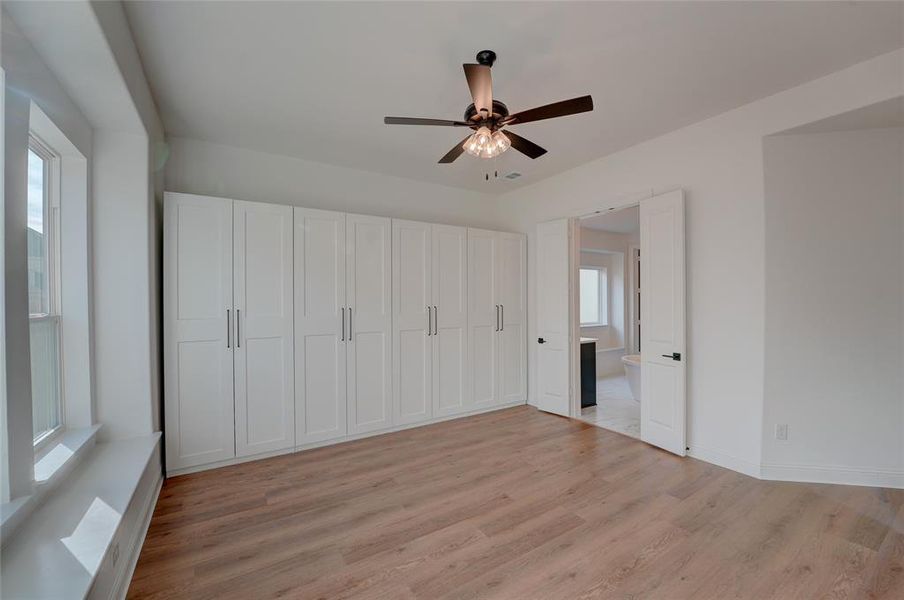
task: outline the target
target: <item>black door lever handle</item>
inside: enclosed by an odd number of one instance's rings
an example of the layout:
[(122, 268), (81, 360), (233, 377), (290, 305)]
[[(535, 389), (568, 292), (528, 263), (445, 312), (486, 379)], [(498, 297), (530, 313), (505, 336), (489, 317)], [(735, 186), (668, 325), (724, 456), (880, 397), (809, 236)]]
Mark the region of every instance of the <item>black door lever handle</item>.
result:
[(669, 358), (675, 361), (680, 361), (681, 359), (681, 354), (676, 352), (677, 353), (667, 354), (663, 354), (662, 357)]
[(541, 337), (542, 338), (538, 338), (538, 343), (542, 344), (546, 342), (546, 340), (545, 339)]

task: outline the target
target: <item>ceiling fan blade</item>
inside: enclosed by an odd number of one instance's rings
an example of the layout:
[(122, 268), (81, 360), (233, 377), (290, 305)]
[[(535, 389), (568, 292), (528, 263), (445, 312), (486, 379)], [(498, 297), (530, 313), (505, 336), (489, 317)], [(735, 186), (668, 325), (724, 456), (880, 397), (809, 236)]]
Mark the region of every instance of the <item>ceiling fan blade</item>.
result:
[(503, 133), (510, 139), (512, 147), (526, 155), (532, 159), (535, 159), (541, 156), (547, 152), (547, 150), (528, 140), (506, 129)]
[(489, 66), (477, 64), (463, 64), (465, 74), (476, 110), (479, 114), (484, 110), (488, 111), (488, 116), (492, 114), (493, 106), (491, 69)]
[(593, 110), (593, 103), (591, 95), (571, 99), (554, 103), (513, 114), (507, 117), (504, 122), (509, 125), (518, 124), (576, 114)]
[(464, 144), (470, 136), (465, 138), (455, 146), (445, 155), (437, 162), (440, 164), (446, 164), (451, 163), (457, 159), (464, 151)]
[(471, 127), (472, 123), (460, 121), (436, 119), (422, 118), (394, 117), (384, 117), (384, 124), (397, 125), (416, 125), (439, 126), (464, 127)]

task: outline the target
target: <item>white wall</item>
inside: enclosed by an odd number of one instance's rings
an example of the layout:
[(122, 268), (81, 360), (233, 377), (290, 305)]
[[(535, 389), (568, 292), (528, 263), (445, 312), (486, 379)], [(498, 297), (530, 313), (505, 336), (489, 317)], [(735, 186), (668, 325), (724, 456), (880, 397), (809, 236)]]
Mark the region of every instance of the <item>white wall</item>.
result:
[[(136, 318), (124, 318), (101, 324), (106, 330), (112, 329), (120, 344), (144, 340), (149, 350), (142, 358), (143, 365), (134, 364), (131, 358), (110, 355), (105, 362), (110, 377), (118, 381), (106, 381), (106, 389), (126, 383), (117, 371), (135, 366), (148, 371), (151, 422), (146, 433), (160, 430), (162, 375), (162, 326), (161, 257), (162, 226), (164, 131), (122, 4), (103, 0), (92, 0), (90, 4), (118, 71), (118, 84), (130, 103), (130, 113), (141, 126), (130, 130), (111, 128), (118, 133), (131, 132), (143, 139), (144, 150), (134, 149), (130, 154), (137, 163), (124, 165), (124, 169), (131, 169), (135, 175), (128, 193), (134, 198), (132, 218), (143, 245), (134, 251), (131, 278), (111, 281), (112, 297), (116, 298), (120, 292), (144, 294), (147, 299)], [(118, 387), (115, 401), (124, 405), (113, 410), (126, 417), (131, 410), (144, 414), (144, 381), (141, 376), (124, 387)], [(118, 420), (108, 422), (108, 431), (116, 437), (128, 436), (137, 431), (132, 423)], [(112, 148), (120, 144), (132, 146), (138, 142), (121, 138)], [(121, 236), (122, 244), (119, 248), (128, 252), (130, 241)], [(123, 156), (111, 155), (109, 161), (125, 161)], [(115, 230), (110, 236), (120, 235)], [(116, 194), (125, 192), (123, 187)], [(141, 292), (132, 291), (136, 286)]]
[[(765, 279), (765, 246), (762, 136), (901, 95), (904, 53), (898, 50), (614, 154), (502, 196), (499, 204), (507, 226), (529, 234), (529, 339), (536, 339), (535, 230), (538, 222), (559, 217), (587, 214), (597, 209), (626, 205), (640, 193), (662, 192), (681, 187), (687, 191), (688, 363), (688, 440), (692, 454), (746, 473), (758, 474), (761, 460), (764, 379)], [(536, 347), (530, 343), (531, 395), (536, 389)]]
[[(770, 136), (764, 144), (766, 187), (766, 259), (765, 386), (763, 460), (767, 477), (847, 481), (858, 473), (863, 482), (878, 485), (904, 485), (902, 414), (904, 410), (904, 313), (904, 264), (902, 226), (904, 222), (904, 191), (902, 177), (904, 129), (890, 129)], [(774, 425), (789, 424), (789, 441), (774, 439)]]
[(166, 187), (168, 191), (218, 196), (250, 201), (259, 201), (451, 224), (493, 228), (500, 224), (494, 197), (470, 191), (318, 163), (285, 156), (269, 154), (183, 138), (169, 138), (170, 157), (166, 167)]
[(152, 354), (150, 317), (154, 299), (150, 292), (151, 237), (148, 186), (148, 144), (146, 136), (98, 130), (94, 142), (94, 202), (95, 354), (97, 362), (96, 396), (97, 420), (104, 425), (100, 433), (103, 440), (149, 435), (154, 429), (153, 415), (157, 404), (153, 396)]

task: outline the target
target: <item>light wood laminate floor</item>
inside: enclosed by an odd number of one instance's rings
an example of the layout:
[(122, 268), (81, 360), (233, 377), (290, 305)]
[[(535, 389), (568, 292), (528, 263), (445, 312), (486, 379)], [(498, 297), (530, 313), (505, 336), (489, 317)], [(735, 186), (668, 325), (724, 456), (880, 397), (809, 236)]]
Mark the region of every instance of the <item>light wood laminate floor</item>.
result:
[(390, 600), (455, 598), (540, 599), (640, 598), (683, 599), (904, 598), (904, 490), (759, 481), (694, 459), (678, 458), (632, 439), (587, 424), (520, 407), (261, 461), (166, 480), (129, 591), (129, 598), (378, 598)]

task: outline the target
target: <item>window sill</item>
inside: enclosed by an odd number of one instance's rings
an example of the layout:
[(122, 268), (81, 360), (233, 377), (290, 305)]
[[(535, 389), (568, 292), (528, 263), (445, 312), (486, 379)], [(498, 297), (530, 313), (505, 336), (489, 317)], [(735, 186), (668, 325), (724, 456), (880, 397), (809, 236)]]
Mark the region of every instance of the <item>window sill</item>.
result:
[(91, 427), (67, 430), (58, 435), (49, 443), (40, 449), (36, 455), (34, 468), (35, 480), (31, 494), (14, 500), (0, 506), (0, 541), (4, 546), (13, 536), (16, 529), (41, 503), (52, 490), (58, 486), (93, 446), (100, 424)]
[(582, 324), (581, 323), (580, 328), (584, 329), (595, 328), (607, 328), (609, 324)]
[(27, 598), (82, 599), (87, 597), (108, 598), (123, 598), (157, 494), (160, 481), (160, 432), (150, 435), (94, 444), (74, 471), (52, 491), (21, 526), (11, 542), (4, 546), (0, 567), (1, 595), (5, 598)]

